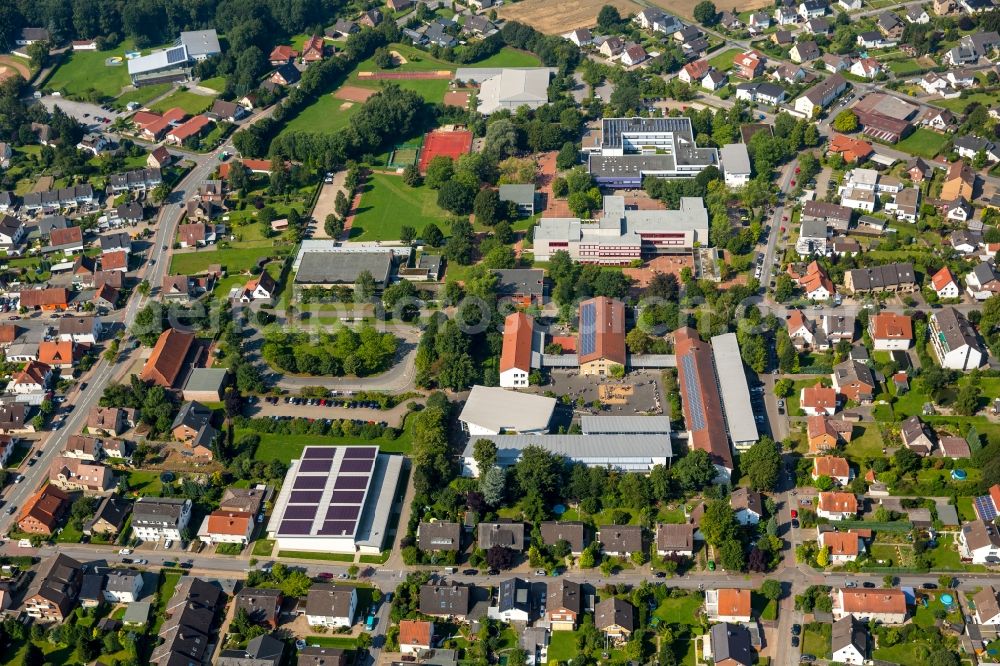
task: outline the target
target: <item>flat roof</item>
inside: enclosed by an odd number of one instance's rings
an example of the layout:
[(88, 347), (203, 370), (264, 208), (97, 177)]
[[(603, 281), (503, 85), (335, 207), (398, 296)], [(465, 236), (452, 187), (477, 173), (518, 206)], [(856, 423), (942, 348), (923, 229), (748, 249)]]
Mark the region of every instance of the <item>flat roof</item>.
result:
[(300, 458), (292, 461), (268, 529), (278, 537), (356, 537), (363, 508), (374, 478), (379, 448), (375, 446), (306, 446)]
[(501, 201), (511, 201), (520, 204), (528, 205), (534, 204), (536, 188), (534, 184), (501, 184), (499, 187), (499, 196)]
[(354, 284), (361, 273), (366, 270), (371, 273), (378, 285), (387, 285), (391, 270), (393, 253), (389, 251), (373, 250), (368, 252), (344, 252), (310, 251), (302, 253), (295, 279), (295, 284)]
[(376, 459), (376, 465), (372, 476), (371, 489), (363, 509), (355, 540), (357, 545), (383, 549), (388, 532), (388, 526), (403, 465), (403, 456), (379, 454)]
[(742, 442), (757, 441), (759, 435), (751, 405), (749, 389), (736, 335), (734, 332), (712, 337), (711, 341), (716, 369), (719, 379), (720, 392), (728, 431), (732, 442)]
[(720, 153), (720, 159), (724, 173), (745, 174), (751, 174), (751, 166), (748, 152), (746, 144), (738, 143), (736, 144), (727, 144), (722, 147)]
[(581, 428), (584, 434), (588, 435), (601, 434), (670, 434), (671, 426), (669, 417), (663, 416), (604, 416), (582, 415), (581, 420)]
[(180, 69), (186, 67), (189, 59), (187, 47), (182, 44), (132, 59), (126, 61), (129, 75), (138, 75), (171, 67)]
[(496, 387), (490, 387), (475, 385), (472, 389), (458, 420), (497, 432), (504, 430), (519, 432), (542, 430), (548, 427), (556, 406), (556, 399), (544, 396), (514, 391)]
[(228, 370), (224, 368), (195, 368), (191, 372), (183, 390), (188, 391), (215, 391), (221, 389), (225, 382), (228, 374)]
[[(612, 466), (628, 463), (636, 465), (647, 464), (654, 459), (673, 456), (670, 436), (663, 435), (641, 434), (619, 435), (564, 435), (496, 435), (474, 439), (488, 439), (497, 446), (498, 462), (502, 465), (512, 465), (519, 457), (523, 449), (529, 446), (539, 446), (554, 454), (561, 455), (569, 459), (595, 465), (603, 461)], [(475, 440), (470, 439), (463, 452), (463, 457), (469, 458), (473, 456)]]
[(215, 29), (208, 29), (204, 30), (186, 31), (180, 33), (180, 41), (187, 49), (191, 57), (196, 58), (202, 56), (207, 56), (217, 54), (221, 52), (220, 44), (217, 33)]

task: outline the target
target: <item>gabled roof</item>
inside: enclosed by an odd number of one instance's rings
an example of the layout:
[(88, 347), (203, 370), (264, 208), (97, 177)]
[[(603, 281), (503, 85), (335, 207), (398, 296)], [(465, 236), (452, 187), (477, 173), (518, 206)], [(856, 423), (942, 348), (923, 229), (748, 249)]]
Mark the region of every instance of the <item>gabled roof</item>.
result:
[(819, 508), (825, 511), (837, 513), (857, 513), (858, 507), (857, 497), (853, 494), (848, 492), (819, 492)]
[(531, 372), (531, 359), (534, 319), (522, 312), (516, 312), (507, 316), (504, 327), (503, 342), (499, 371), (502, 373), (512, 369), (517, 369), (527, 372)]
[(594, 613), (595, 626), (599, 630), (604, 630), (613, 627), (619, 627), (631, 633), (635, 628), (634, 607), (625, 600), (615, 597), (609, 597), (597, 603)]
[(580, 304), (579, 343), (578, 347), (580, 365), (585, 364), (602, 358), (624, 366), (626, 362), (625, 341), (625, 316), (624, 305), (621, 301), (601, 296), (584, 301)]
[(813, 473), (817, 476), (827, 476), (833, 478), (846, 478), (850, 476), (850, 469), (848, 461), (844, 458), (833, 456), (819, 456), (814, 459)]
[(161, 334), (155, 346), (140, 375), (143, 380), (151, 380), (164, 387), (171, 387), (176, 382), (195, 337), (194, 333), (181, 331), (169, 328)]

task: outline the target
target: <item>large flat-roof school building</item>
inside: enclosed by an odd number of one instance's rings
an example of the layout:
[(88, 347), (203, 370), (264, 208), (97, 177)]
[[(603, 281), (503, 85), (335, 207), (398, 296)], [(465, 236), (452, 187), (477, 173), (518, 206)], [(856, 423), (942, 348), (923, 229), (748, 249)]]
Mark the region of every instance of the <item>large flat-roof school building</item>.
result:
[(684, 117), (671, 118), (606, 118), (602, 120), (600, 143), (589, 149), (588, 169), (598, 184), (604, 187), (624, 189), (641, 189), (643, 177), (677, 178), (693, 178), (710, 165), (719, 167), (720, 161), (718, 149), (696, 146), (691, 119)]
[(268, 526), (268, 537), (277, 540), (279, 549), (325, 552), (352, 553), (356, 552), (376, 554), (382, 551), (387, 542), (391, 510), (402, 467), (403, 457), (380, 454), (378, 446), (306, 446), (299, 459), (291, 462)]

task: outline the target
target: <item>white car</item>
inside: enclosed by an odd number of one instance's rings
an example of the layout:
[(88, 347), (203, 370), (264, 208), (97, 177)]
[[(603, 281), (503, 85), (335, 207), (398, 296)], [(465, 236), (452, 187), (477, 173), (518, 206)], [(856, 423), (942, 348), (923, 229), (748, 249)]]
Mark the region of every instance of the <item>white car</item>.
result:
[(118, 551), (119, 554), (125, 556), (129, 555), (133, 552), (132, 549), (127, 548), (123, 548)]
[(170, 549), (171, 548), (173, 544), (173, 540), (171, 539), (167, 539), (164, 545), (165, 550), (166, 549)]

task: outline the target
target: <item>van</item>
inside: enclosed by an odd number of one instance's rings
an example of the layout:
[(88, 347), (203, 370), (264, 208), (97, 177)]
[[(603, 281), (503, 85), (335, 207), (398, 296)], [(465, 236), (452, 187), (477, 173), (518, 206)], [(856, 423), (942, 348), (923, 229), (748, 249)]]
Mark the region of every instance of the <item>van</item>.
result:
[(31, 543), (29, 539), (20, 539), (18, 542), (18, 547), (23, 548), (29, 548), (31, 547)]
[(452, 574), (452, 575), (457, 573), (457, 567), (446, 567), (445, 569), (445, 573), (448, 574)]

